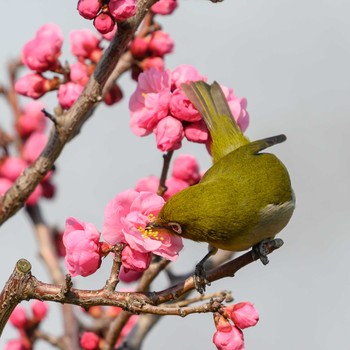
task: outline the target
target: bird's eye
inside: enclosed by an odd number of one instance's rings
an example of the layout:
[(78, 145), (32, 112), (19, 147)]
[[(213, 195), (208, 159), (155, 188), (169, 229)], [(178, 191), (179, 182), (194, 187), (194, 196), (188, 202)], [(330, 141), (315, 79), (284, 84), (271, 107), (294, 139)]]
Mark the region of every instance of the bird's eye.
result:
[(175, 223), (168, 223), (168, 225), (175, 233), (180, 234), (182, 233), (182, 229), (180, 225), (181, 224)]

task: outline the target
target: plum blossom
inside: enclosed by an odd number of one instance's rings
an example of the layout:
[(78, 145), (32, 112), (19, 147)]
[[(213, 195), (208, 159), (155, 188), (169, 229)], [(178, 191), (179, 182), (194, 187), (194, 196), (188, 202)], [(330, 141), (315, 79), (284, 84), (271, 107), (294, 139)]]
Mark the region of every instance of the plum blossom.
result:
[(45, 131), (46, 121), (46, 117), (42, 111), (44, 107), (44, 103), (37, 101), (31, 101), (24, 106), (24, 109), (20, 116), (16, 122), (16, 129), (21, 137), (28, 137), (31, 133), (36, 131), (41, 132)]
[(166, 54), (171, 53), (174, 47), (174, 42), (171, 38), (169, 34), (160, 30), (153, 32), (149, 43), (149, 50), (151, 50), (152, 51), (154, 55), (162, 57)]
[(63, 41), (63, 36), (60, 28), (54, 24), (48, 23), (39, 28), (34, 39), (31, 40), (23, 46), (22, 59), (24, 64), (30, 69), (39, 72), (43, 72), (49, 70), (55, 70), (59, 65), (58, 58), (61, 53), (61, 49)]
[(153, 129), (156, 136), (157, 148), (162, 151), (166, 151), (179, 149), (181, 146), (181, 142), (184, 136), (184, 131), (182, 123), (178, 119), (168, 116), (158, 122), (157, 126)]
[(48, 309), (47, 303), (43, 302), (39, 300), (34, 300), (31, 305), (31, 308), (33, 316), (37, 321), (42, 321), (46, 316), (47, 315)]
[(132, 190), (128, 190), (119, 194), (110, 201), (105, 208), (103, 229), (102, 230), (102, 235), (107, 242), (113, 245), (121, 242), (127, 244), (132, 250), (136, 250), (137, 252), (146, 254), (151, 252), (172, 261), (176, 259), (180, 250), (182, 249), (182, 241), (180, 237), (164, 233), (160, 235), (155, 231), (145, 229), (146, 225), (158, 214), (164, 204), (163, 198), (151, 192), (139, 192)]
[(194, 184), (198, 183), (200, 179), (199, 166), (197, 160), (194, 156), (186, 154), (182, 154), (175, 159), (173, 163), (172, 172), (173, 177), (184, 181), (190, 184)]
[(136, 135), (143, 136), (151, 133), (159, 121), (168, 115), (170, 98), (170, 71), (159, 71), (154, 68), (152, 68), (139, 75), (139, 78), (137, 88), (130, 98), (129, 107), (131, 115), (131, 126), (132, 130)]
[(45, 134), (37, 132), (35, 132), (31, 134), (31, 135), (26, 141), (23, 147), (22, 154), (23, 159), (29, 163), (33, 163), (36, 160), (43, 150), (46, 144), (47, 144), (48, 138)]
[(217, 331), (215, 333), (213, 337), (213, 342), (216, 346), (218, 350), (244, 350), (244, 339), (243, 332), (238, 328), (230, 324), (228, 320), (223, 316), (218, 313), (214, 313), (214, 320)]
[(229, 307), (224, 307), (225, 314), (227, 314), (230, 319), (234, 322), (236, 326), (242, 329), (249, 327), (255, 326), (259, 320), (259, 315), (252, 303), (248, 302), (242, 302), (237, 304), (228, 306)]
[(95, 272), (101, 266), (101, 255), (100, 234), (93, 224), (82, 222), (70, 216), (66, 221), (66, 226), (63, 235), (63, 243), (66, 249), (65, 265), (72, 276), (80, 275), (85, 277)]
[(71, 44), (71, 51), (73, 55), (79, 58), (89, 59), (94, 62), (98, 61), (102, 54), (102, 50), (99, 45), (101, 40), (91, 31), (88, 29), (84, 29), (78, 30), (71, 31), (69, 35), (69, 39)]
[(177, 1), (175, 0), (160, 0), (154, 4), (151, 8), (152, 12), (162, 15), (168, 15), (170, 14), (176, 9), (177, 5)]
[(63, 109), (69, 109), (74, 103), (81, 94), (84, 88), (82, 85), (76, 84), (72, 82), (68, 82), (68, 83), (60, 85), (57, 96), (58, 96), (58, 100), (60, 104)]
[(40, 74), (36, 73), (32, 74), (27, 74), (17, 80), (15, 84), (15, 91), (19, 94), (36, 99), (40, 98), (42, 96), (47, 92), (51, 90), (51, 86), (50, 81), (45, 78)]
[(28, 317), (25, 308), (21, 305), (17, 305), (13, 311), (9, 319), (9, 321), (15, 328), (19, 329), (23, 329), (27, 323), (28, 321)]

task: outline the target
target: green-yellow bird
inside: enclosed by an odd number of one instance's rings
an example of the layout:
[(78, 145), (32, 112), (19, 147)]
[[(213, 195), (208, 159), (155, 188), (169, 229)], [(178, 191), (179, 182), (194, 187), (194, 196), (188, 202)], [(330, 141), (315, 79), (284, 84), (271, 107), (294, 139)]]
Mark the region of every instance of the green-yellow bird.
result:
[(233, 251), (240, 251), (248, 249), (266, 239), (271, 239), (285, 227), (291, 218), (295, 205), (295, 200), (288, 171), (279, 159), (273, 154), (260, 152), (273, 145), (285, 141), (286, 137), (281, 135), (251, 142), (243, 134), (235, 121), (219, 84), (215, 82), (211, 86), (201, 81), (181, 85), (184, 92), (203, 117), (212, 138), (211, 150), (213, 161), (213, 165), (205, 174), (199, 183), (180, 192), (171, 197), (164, 206), (156, 219), (150, 226), (155, 229), (162, 230), (196, 241), (208, 242), (213, 247)]

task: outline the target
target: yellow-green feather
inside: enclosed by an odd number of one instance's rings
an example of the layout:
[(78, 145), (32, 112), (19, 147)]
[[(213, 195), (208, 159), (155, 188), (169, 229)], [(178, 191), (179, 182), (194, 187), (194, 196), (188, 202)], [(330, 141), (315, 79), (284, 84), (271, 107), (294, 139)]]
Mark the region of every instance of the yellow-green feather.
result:
[(227, 154), (244, 145), (249, 143), (249, 140), (243, 135), (232, 114), (225, 97), (217, 81), (210, 85), (202, 81), (188, 83), (186, 84), (182, 84), (182, 88), (185, 93), (192, 103), (201, 114), (209, 130), (212, 140), (211, 151), (213, 159), (213, 163), (215, 163)]

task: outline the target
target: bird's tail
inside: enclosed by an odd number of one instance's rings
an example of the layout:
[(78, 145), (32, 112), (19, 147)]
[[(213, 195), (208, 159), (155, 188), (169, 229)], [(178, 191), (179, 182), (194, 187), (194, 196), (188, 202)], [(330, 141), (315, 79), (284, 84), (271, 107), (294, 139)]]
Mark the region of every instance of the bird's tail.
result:
[(212, 140), (211, 151), (214, 163), (232, 151), (244, 145), (249, 143), (249, 141), (243, 134), (232, 115), (226, 99), (219, 84), (216, 82), (210, 85), (202, 81), (198, 81), (180, 85), (183, 90), (192, 103), (201, 114), (209, 130)]

